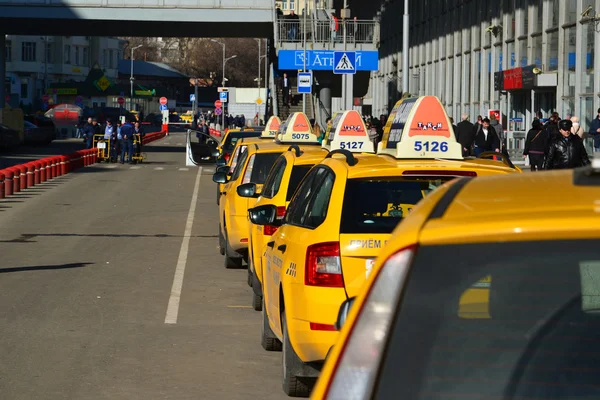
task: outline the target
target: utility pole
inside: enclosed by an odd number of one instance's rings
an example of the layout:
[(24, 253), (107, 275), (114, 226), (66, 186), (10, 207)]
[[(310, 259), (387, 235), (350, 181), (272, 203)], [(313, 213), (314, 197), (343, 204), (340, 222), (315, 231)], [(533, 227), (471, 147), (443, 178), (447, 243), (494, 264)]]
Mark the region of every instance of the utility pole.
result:
[[(342, 106), (345, 111), (347, 109), (348, 85), (347, 83), (348, 79), (348, 74), (342, 74)], [(343, 23), (343, 45), (344, 53), (347, 49), (347, 39), (346, 20), (345, 16), (346, 10), (348, 6), (348, 1), (344, 0), (344, 7), (342, 23)]]
[(130, 62), (131, 66), (130, 81), (130, 111), (133, 110), (133, 96), (134, 90), (133, 91), (134, 80), (134, 75), (133, 77), (134, 70), (133, 61), (134, 54), (134, 50), (138, 49), (138, 48), (142, 47), (142, 45), (138, 45), (138, 46), (131, 48), (131, 53)]
[(402, 85), (403, 93), (409, 93), (409, 0), (405, 0), (404, 3), (403, 26), (403, 43), (402, 66)]
[(268, 69), (268, 43), (265, 39), (265, 55), (263, 56), (265, 61), (264, 76), (265, 83), (264, 87), (265, 91), (265, 112), (263, 118), (266, 125), (267, 117), (268, 93), (267, 83)]
[[(306, 45), (307, 25), (306, 27), (307, 19), (307, 9), (306, 4), (307, 6), (306, 0), (305, 1), (303, 12), (303, 66), (303, 72), (306, 73)], [(303, 109), (303, 113), (306, 114), (306, 93), (302, 93)]]
[[(262, 59), (261, 52), (261, 45), (262, 39), (256, 39), (258, 43), (258, 72), (257, 85), (258, 95), (257, 99), (261, 98), (260, 94), (260, 90), (261, 84), (260, 86), (261, 78), (261, 57)], [(258, 113), (257, 111), (259, 122), (260, 120), (260, 104), (258, 104)]]

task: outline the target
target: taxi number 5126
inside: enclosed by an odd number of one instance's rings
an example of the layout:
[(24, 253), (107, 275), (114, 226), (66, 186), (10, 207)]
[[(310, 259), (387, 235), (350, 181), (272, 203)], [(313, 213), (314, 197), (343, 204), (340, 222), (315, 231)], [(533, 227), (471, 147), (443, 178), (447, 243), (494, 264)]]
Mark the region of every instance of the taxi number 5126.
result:
[(310, 134), (292, 134), (292, 139), (297, 139), (308, 140), (310, 138), (309, 135)]
[(340, 148), (343, 149), (362, 149), (363, 145), (363, 143), (361, 142), (340, 142)]
[(429, 142), (415, 141), (414, 146), (414, 151), (422, 151), (422, 150), (434, 152), (448, 152), (448, 142), (439, 142), (433, 141)]

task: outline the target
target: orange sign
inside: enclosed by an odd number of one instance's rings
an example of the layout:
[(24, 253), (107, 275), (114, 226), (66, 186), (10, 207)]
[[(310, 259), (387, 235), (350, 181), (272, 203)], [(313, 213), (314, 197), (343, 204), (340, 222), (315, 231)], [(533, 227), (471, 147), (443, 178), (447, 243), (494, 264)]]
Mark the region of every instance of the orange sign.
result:
[(277, 118), (273, 118), (269, 126), (268, 130), (271, 131), (278, 131), (280, 124), (280, 120)]
[(301, 113), (298, 113), (295, 118), (294, 123), (292, 130), (294, 132), (310, 132), (311, 130), (310, 124), (305, 114)]
[(359, 113), (355, 111), (348, 111), (342, 121), (341, 121), (339, 129), (339, 136), (364, 136), (365, 132), (364, 123)]
[(421, 100), (412, 118), (408, 134), (409, 137), (418, 136), (442, 136), (447, 138), (451, 138), (451, 132), (447, 115), (440, 102), (433, 96), (424, 96)]

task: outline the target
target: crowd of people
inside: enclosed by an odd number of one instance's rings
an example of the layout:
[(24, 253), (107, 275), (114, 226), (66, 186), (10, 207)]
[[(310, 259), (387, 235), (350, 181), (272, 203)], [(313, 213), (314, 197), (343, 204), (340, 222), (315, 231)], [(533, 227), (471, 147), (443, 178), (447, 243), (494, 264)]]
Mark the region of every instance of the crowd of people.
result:
[[(119, 121), (114, 125), (111, 119), (107, 119), (105, 126), (100, 125), (95, 118), (90, 117), (82, 128), (82, 133), (86, 148), (91, 149), (94, 145), (94, 135), (102, 135), (102, 140), (110, 145), (110, 161), (116, 162), (120, 154), (120, 163), (124, 165), (127, 154), (127, 162), (131, 164), (135, 164), (134, 155), (137, 151), (138, 155), (142, 150), (142, 139), (145, 134), (140, 122), (137, 120), (127, 119), (123, 124)], [(139, 135), (140, 141), (134, 141), (135, 135)]]

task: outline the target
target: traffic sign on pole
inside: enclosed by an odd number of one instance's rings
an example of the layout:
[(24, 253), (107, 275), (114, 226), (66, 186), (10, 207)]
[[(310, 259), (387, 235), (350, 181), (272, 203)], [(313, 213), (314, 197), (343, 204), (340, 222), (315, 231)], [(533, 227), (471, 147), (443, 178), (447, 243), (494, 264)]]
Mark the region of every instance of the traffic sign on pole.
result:
[(312, 85), (312, 72), (299, 72), (298, 75), (298, 93), (311, 93)]
[(215, 108), (215, 114), (217, 115), (221, 115), (222, 113), (222, 108), (218, 107), (219, 108)]
[(220, 97), (220, 101), (223, 103), (226, 103), (228, 100), (228, 92), (224, 91), (219, 93)]
[(216, 100), (214, 104), (215, 108), (221, 108), (222, 106), (222, 101), (220, 100)]
[(166, 105), (168, 103), (168, 99), (165, 97), (161, 97), (159, 100), (160, 104), (162, 105)]
[(190, 102), (194, 102), (196, 99), (195, 94), (190, 94)]
[(333, 72), (336, 74), (356, 74), (356, 52), (352, 51), (334, 51), (334, 58), (333, 67), (334, 65)]
[(166, 105), (160, 105), (160, 111), (168, 111), (168, 106)]
[(119, 97), (117, 101), (119, 105), (123, 105), (125, 102), (124, 98), (123, 97)]

